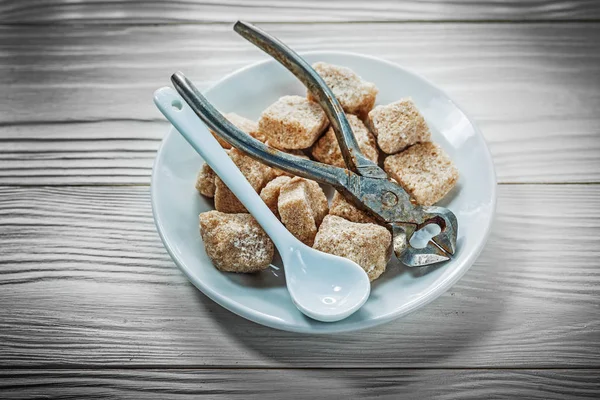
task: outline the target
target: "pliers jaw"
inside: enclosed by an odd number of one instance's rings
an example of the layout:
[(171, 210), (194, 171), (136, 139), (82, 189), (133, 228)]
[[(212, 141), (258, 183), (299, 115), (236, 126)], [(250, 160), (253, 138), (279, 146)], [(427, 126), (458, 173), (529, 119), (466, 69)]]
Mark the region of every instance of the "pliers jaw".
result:
[[(419, 206), (411, 203), (409, 194), (402, 187), (388, 179), (382, 179), (356, 175), (350, 175), (341, 192), (357, 206), (375, 217), (381, 222), (390, 225), (393, 236), (393, 248), (398, 259), (404, 264), (410, 267), (417, 267), (429, 265), (449, 260), (455, 252), (457, 236), (458, 224), (456, 216), (447, 208), (432, 206)], [(440, 233), (436, 235), (422, 248), (417, 248), (411, 245), (411, 239), (415, 232), (431, 224), (437, 224), (440, 228)]]
[(441, 232), (432, 238), (433, 243), (446, 253), (453, 256), (456, 250), (456, 245), (458, 229), (458, 222), (454, 213), (447, 208), (432, 206), (427, 207), (422, 207), (423, 211), (423, 215), (428, 221), (423, 226), (430, 223), (435, 223), (441, 228)]
[[(458, 226), (456, 217), (450, 210), (439, 207), (426, 207), (423, 216), (428, 217), (421, 225), (400, 222), (392, 223), (393, 245), (394, 252), (397, 258), (404, 264), (410, 267), (421, 267), (446, 261), (451, 259), (455, 252), (456, 248), (457, 232)], [(440, 227), (441, 232), (429, 240), (425, 247), (419, 248), (413, 247), (410, 242), (414, 233), (420, 229), (432, 223), (436, 224)]]

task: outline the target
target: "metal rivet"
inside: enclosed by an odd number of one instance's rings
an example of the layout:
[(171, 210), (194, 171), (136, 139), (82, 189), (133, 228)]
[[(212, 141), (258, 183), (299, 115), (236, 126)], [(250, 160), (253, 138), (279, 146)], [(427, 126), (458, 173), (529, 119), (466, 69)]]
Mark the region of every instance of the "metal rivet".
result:
[(386, 206), (390, 207), (395, 206), (398, 202), (398, 197), (392, 192), (385, 192), (382, 198), (382, 203)]

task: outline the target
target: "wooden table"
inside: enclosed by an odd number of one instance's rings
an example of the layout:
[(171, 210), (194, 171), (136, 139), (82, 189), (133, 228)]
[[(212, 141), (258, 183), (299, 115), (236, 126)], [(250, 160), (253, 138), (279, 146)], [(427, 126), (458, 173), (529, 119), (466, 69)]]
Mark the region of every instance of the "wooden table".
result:
[[(172, 1), (1, 1), (0, 15), (0, 397), (89, 396), (127, 398), (191, 398), (203, 393), (212, 398), (349, 398), (353, 397), (475, 399), (491, 397), (522, 398), (598, 398), (600, 394), (600, 143), (600, 2), (586, 1), (355, 1)], [(240, 18), (256, 22), (298, 50), (343, 49), (386, 58), (417, 71), (441, 86), (478, 121), (494, 155), (499, 181), (497, 217), (486, 249), (465, 277), (441, 298), (406, 318), (367, 331), (333, 336), (306, 336), (277, 331), (248, 322), (211, 302), (186, 280), (163, 249), (152, 220), (148, 188), (152, 162), (167, 125), (150, 101), (154, 89), (166, 84), (171, 73), (179, 68), (204, 87), (237, 68), (265, 57), (232, 32), (230, 23)]]

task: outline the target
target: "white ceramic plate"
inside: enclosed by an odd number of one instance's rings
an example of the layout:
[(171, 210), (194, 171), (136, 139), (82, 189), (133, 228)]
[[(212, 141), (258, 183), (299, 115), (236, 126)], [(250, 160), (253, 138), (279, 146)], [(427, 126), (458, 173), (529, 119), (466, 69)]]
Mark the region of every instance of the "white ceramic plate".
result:
[[(393, 63), (363, 55), (340, 52), (311, 52), (301, 54), (310, 63), (321, 61), (349, 67), (379, 88), (376, 104), (386, 104), (410, 95), (429, 123), (434, 140), (446, 150), (461, 172), (458, 186), (438, 205), (450, 208), (459, 220), (457, 251), (452, 260), (434, 267), (410, 269), (393, 260), (384, 274), (373, 284), (370, 298), (363, 308), (345, 320), (333, 323), (321, 323), (304, 316), (293, 304), (286, 289), (284, 272), (278, 259), (267, 271), (254, 275), (223, 273), (214, 268), (204, 249), (198, 227), (198, 214), (214, 208), (211, 200), (198, 195), (194, 187), (195, 177), (204, 161), (173, 128), (167, 135), (158, 152), (153, 171), (151, 193), (155, 223), (166, 248), (178, 266), (198, 289), (219, 304), (242, 317), (273, 328), (297, 332), (322, 333), (356, 330), (381, 324), (412, 312), (436, 298), (448, 289), (468, 270), (483, 248), (490, 230), (495, 209), (496, 183), (492, 159), (482, 135), (461, 109), (433, 84)], [(305, 88), (294, 76), (272, 59), (245, 67), (224, 78), (203, 94), (222, 112), (234, 112), (257, 121), (261, 111), (282, 96), (292, 94), (305, 95)]]

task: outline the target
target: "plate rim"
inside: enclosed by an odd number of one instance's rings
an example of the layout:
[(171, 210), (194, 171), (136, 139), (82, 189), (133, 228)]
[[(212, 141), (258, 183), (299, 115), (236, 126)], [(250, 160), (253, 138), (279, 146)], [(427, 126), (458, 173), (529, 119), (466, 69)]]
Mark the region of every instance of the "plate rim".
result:
[[(157, 170), (165, 145), (170, 137), (177, 134), (174, 127), (170, 126), (169, 131), (162, 139), (153, 163), (150, 189), (152, 213), (154, 222), (163, 245), (174, 262), (192, 284), (205, 295), (218, 304), (229, 311), (253, 322), (275, 329), (297, 333), (320, 334), (328, 334), (348, 332), (366, 329), (383, 324), (407, 315), (428, 304), (450, 289), (469, 270), (486, 246), (494, 223), (497, 203), (497, 177), (493, 160), (488, 144), (479, 128), (469, 114), (441, 88), (425, 77), (398, 64), (375, 56), (360, 53), (344, 51), (317, 50), (297, 52), (301, 56), (338, 55), (367, 59), (399, 69), (417, 79), (423, 81), (443, 94), (467, 119), (485, 146), (485, 156), (491, 165), (489, 186), (492, 202), (486, 229), (479, 247), (470, 254), (466, 258), (456, 271), (445, 280), (430, 288), (422, 298), (407, 303), (397, 310), (365, 320), (359, 320), (352, 324), (343, 324), (329, 323), (321, 325), (316, 329), (311, 325), (304, 326), (292, 325), (280, 319), (263, 313), (222, 295), (211, 287), (195, 277), (176, 253), (172, 252), (172, 245), (168, 237), (166, 237), (161, 219), (156, 209), (158, 190), (155, 183)], [(202, 91), (207, 94), (222, 82), (251, 68), (257, 68), (264, 64), (278, 62), (273, 59), (266, 58), (247, 65), (230, 72)]]

